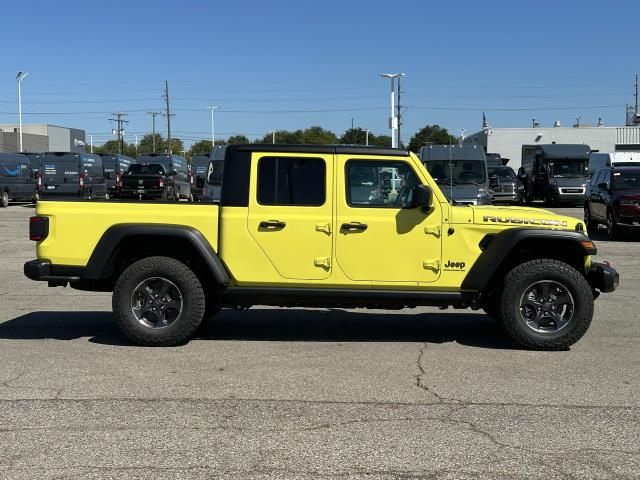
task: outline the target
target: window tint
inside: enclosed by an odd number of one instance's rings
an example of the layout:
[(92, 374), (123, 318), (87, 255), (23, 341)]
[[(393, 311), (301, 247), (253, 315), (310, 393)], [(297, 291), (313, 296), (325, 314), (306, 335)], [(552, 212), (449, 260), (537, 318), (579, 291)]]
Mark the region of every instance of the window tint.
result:
[(263, 157), (258, 164), (257, 201), (263, 205), (284, 205), (307, 206), (319, 206), (325, 204), (325, 186), (326, 168), (324, 160), (319, 158)]
[(402, 208), (410, 206), (413, 190), (420, 182), (410, 166), (404, 162), (365, 161), (351, 160), (346, 163), (347, 197), (348, 206), (359, 207), (373, 207)]

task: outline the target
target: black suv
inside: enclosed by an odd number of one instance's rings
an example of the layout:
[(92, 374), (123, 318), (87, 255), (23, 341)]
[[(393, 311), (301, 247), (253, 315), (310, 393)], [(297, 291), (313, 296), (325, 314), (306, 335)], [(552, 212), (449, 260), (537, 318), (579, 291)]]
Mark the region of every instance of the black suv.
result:
[(584, 207), (584, 219), (588, 229), (595, 229), (601, 224), (606, 225), (609, 239), (613, 240), (617, 237), (620, 225), (633, 225), (640, 226), (640, 167), (607, 167), (599, 170), (593, 175), (587, 189)]

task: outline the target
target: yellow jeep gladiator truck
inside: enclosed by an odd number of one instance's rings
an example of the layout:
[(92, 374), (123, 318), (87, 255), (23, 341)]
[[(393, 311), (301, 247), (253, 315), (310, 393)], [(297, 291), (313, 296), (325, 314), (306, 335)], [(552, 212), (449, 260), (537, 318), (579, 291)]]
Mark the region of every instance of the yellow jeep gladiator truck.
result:
[(593, 302), (600, 292), (612, 292), (618, 284), (618, 274), (610, 265), (591, 261), (597, 249), (587, 235), (583, 221), (532, 208), (460, 205), (447, 200), (417, 156), (404, 150), (345, 146), (236, 145), (226, 148), (221, 198), (216, 204), (64, 201), (39, 201), (35, 216), (30, 219), (30, 238), (36, 242), (37, 259), (25, 263), (24, 272), (29, 278), (81, 290), (113, 292), (112, 303), (115, 320), (126, 337), (141, 345), (176, 345), (188, 340), (202, 321), (224, 307), (245, 308), (256, 305), (395, 309), (424, 306), (482, 309), (502, 324), (510, 337), (524, 347), (536, 349), (564, 349), (576, 342), (587, 330), (593, 317)]

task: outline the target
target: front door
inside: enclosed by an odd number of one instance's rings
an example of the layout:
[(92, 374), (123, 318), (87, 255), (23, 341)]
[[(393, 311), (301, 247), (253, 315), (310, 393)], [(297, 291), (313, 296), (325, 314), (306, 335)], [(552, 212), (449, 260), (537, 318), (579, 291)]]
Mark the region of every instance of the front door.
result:
[(252, 159), (248, 227), (250, 234), (270, 261), (276, 273), (274, 278), (280, 277), (295, 280), (320, 280), (329, 277), (332, 267), (333, 169), (333, 154), (321, 155), (314, 154), (254, 153)]
[(417, 185), (426, 183), (426, 179), (421, 177), (410, 157), (400, 157), (396, 160), (361, 157), (354, 158), (347, 155), (338, 155), (337, 160), (337, 172), (344, 172), (336, 197), (336, 253), (337, 265), (348, 278), (355, 281), (370, 281), (374, 286), (394, 285), (417, 286), (418, 282), (433, 282), (439, 277), (441, 268), (441, 234), (442, 213), (440, 204), (434, 199), (432, 207), (427, 213), (420, 208), (410, 208), (413, 188)]

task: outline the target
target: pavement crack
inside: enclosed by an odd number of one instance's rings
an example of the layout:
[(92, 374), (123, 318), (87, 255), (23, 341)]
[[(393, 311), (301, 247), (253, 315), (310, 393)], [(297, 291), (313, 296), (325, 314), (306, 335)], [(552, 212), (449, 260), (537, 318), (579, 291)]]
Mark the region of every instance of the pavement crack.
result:
[(418, 354), (416, 364), (418, 372), (415, 376), (416, 381), (415, 383), (417, 387), (423, 390), (435, 398), (439, 404), (456, 404), (461, 403), (457, 400), (448, 398), (442, 396), (436, 392), (433, 388), (429, 387), (426, 383), (427, 372), (424, 366), (424, 358), (429, 344), (425, 341)]

